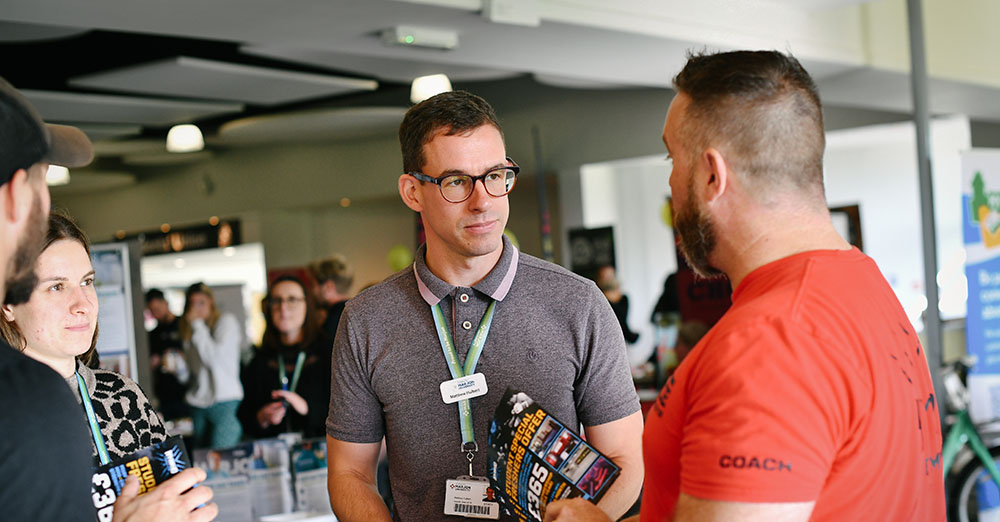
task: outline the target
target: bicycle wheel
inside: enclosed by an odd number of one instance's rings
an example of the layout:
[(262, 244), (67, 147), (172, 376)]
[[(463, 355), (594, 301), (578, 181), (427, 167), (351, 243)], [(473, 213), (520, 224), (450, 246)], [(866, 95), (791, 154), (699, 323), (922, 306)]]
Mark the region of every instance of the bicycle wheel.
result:
[[(961, 469), (954, 481), (950, 481), (948, 500), (949, 522), (991, 522), (1000, 521), (1000, 491), (978, 458), (974, 458)], [(995, 461), (1000, 457), (1000, 447), (995, 447), (989, 449)]]

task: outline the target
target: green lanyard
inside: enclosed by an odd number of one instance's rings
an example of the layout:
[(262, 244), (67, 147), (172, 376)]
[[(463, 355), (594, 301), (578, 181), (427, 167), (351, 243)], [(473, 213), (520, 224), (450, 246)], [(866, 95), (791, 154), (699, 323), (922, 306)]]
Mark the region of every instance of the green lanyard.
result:
[[(459, 364), (456, 350), (439, 304), (435, 304), (431, 307), (436, 329), (443, 352), (453, 379), (469, 376), (473, 374), (481, 354), (493, 319), (496, 301), (492, 300), (489, 305), (483, 317), (466, 357), (464, 368)], [(460, 427), (462, 439), (462, 452), (466, 453), (471, 465), (475, 453), (478, 449), (475, 440), (470, 399), (465, 399), (458, 402), (458, 406), (460, 417)]]
[(279, 376), (282, 387), (282, 390), (289, 391), (294, 393), (298, 383), (305, 358), (305, 352), (301, 350), (298, 354), (290, 386), (288, 379), (282, 354), (279, 348), (278, 356)]
[(92, 434), (98, 453), (101, 465), (109, 464), (110, 460), (100, 427), (96, 418), (86, 385), (80, 373), (76, 373), (78, 385), (83, 405), (85, 409)]

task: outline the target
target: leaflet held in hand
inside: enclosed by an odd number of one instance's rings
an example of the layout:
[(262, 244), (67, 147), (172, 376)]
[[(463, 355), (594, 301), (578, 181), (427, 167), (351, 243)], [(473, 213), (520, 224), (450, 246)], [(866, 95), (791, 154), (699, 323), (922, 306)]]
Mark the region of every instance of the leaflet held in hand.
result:
[(489, 437), (489, 479), (504, 516), (523, 521), (541, 521), (543, 508), (551, 501), (567, 498), (581, 497), (597, 503), (620, 474), (620, 468), (610, 459), (598, 452), (571, 428), (553, 417), (524, 393), (508, 388), (496, 410)]
[(113, 506), (120, 495), (126, 479), (130, 474), (139, 477), (139, 495), (147, 493), (172, 476), (191, 466), (191, 459), (180, 436), (176, 436), (139, 450), (131, 455), (96, 468), (92, 481), (92, 499), (96, 508), (99, 522), (110, 522), (113, 517)]

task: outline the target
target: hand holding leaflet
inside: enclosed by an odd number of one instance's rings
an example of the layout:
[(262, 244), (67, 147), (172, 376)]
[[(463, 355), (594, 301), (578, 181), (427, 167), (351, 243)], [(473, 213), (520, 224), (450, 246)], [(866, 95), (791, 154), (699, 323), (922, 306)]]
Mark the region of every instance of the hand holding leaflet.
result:
[(123, 521), (135, 521), (212, 520), (218, 511), (214, 504), (205, 505), (214, 495), (209, 487), (196, 487), (197, 483), (205, 480), (206, 475), (203, 470), (191, 467), (191, 460), (181, 438), (175, 436), (154, 445), (144, 448), (129, 456), (96, 468), (92, 480), (92, 499), (97, 510), (98, 522)]
[(550, 415), (524, 393), (508, 389), (497, 408), (490, 431), (489, 444), (491, 486), (504, 512), (509, 516), (522, 521), (541, 522), (544, 506), (555, 500), (578, 497), (596, 503), (620, 475), (620, 468), (586, 442), (574, 431)]

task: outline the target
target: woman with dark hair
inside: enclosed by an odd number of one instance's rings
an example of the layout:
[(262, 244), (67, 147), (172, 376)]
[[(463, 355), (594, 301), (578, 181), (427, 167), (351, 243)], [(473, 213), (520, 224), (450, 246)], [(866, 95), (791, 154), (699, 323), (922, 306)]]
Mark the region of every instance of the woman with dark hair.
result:
[(237, 318), (229, 313), (220, 313), (216, 305), (213, 291), (203, 283), (196, 283), (187, 288), (184, 314), (179, 323), (179, 330), (184, 347), (192, 380), (185, 398), (191, 408), (195, 447), (227, 448), (236, 445), (242, 437), (242, 429), (236, 413), (243, 395), (243, 390), (240, 380), (240, 343), (242, 336)]
[(240, 417), (247, 433), (255, 437), (270, 437), (286, 431), (302, 432), (305, 437), (322, 437), (325, 433), (325, 421), (328, 411), (330, 392), (332, 341), (319, 327), (314, 303), (304, 284), (296, 276), (286, 275), (277, 278), (271, 285), (265, 303), (266, 328), (261, 345), (244, 373), (244, 385), (246, 395), (240, 409)]
[(87, 367), (95, 353), (97, 336), (98, 300), (94, 284), (95, 274), (90, 257), (89, 244), (85, 235), (74, 222), (65, 216), (54, 213), (49, 216), (48, 233), (36, 266), (38, 281), (28, 302), (17, 305), (4, 304), (0, 316), (0, 333), (7, 342), (27, 355), (49, 366), (63, 377), (86, 412), (91, 429), (94, 460), (102, 464), (127, 456), (142, 448), (167, 439), (167, 432), (140, 387), (130, 379), (112, 371)]

